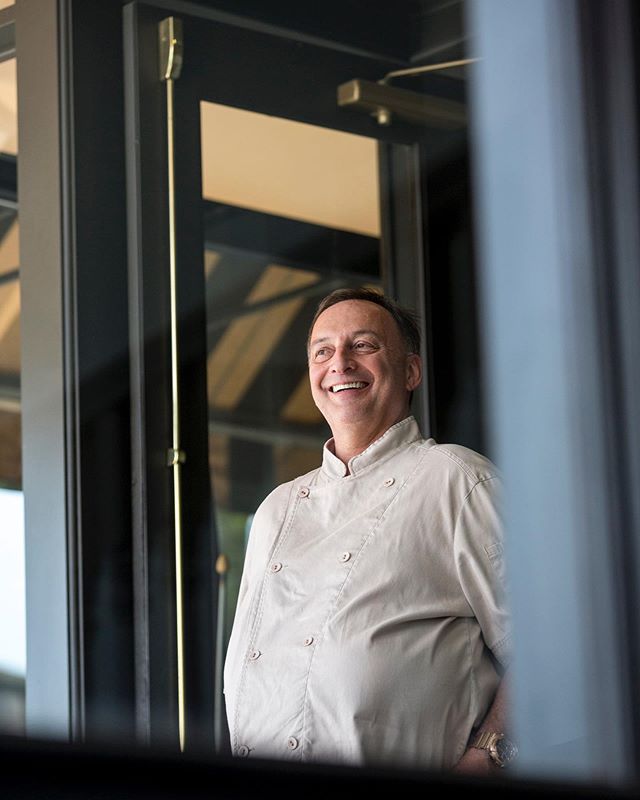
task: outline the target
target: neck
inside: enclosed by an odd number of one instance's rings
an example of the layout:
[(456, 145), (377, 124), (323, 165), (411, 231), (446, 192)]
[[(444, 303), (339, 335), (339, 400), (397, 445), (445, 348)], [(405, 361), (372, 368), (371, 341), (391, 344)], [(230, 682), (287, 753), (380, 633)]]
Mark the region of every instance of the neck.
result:
[(354, 457), (358, 455), (368, 448), (371, 444), (381, 437), (391, 427), (409, 416), (409, 410), (407, 410), (381, 429), (377, 428), (373, 429), (365, 426), (358, 426), (351, 423), (345, 431), (334, 432), (333, 436), (334, 454), (348, 467), (349, 461)]

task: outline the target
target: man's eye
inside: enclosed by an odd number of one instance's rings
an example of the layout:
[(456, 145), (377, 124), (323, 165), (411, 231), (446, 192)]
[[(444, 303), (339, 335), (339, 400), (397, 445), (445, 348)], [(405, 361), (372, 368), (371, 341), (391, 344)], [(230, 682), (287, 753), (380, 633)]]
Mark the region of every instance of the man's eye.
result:
[(368, 342), (363, 341), (355, 342), (354, 349), (361, 351), (370, 351), (375, 349), (373, 344)]
[(314, 356), (315, 361), (319, 362), (327, 360), (330, 356), (330, 350), (327, 348), (321, 348), (316, 350)]

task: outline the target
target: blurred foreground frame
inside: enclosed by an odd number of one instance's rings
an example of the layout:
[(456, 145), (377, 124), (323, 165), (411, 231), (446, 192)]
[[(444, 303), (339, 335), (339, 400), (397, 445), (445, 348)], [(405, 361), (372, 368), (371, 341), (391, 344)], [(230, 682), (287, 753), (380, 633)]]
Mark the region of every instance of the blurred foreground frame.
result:
[(4, 737), (0, 739), (0, 766), (3, 796), (25, 800), (157, 800), (203, 800), (211, 798), (226, 800), (279, 795), (285, 797), (302, 795), (309, 800), (352, 800), (354, 795), (372, 797), (401, 796), (407, 800), (449, 796), (454, 792), (464, 792), (480, 798), (571, 798), (624, 800), (637, 797), (637, 789), (575, 782), (554, 782), (513, 780), (507, 774), (489, 778), (471, 778), (445, 773), (322, 765), (294, 764), (281, 762), (187, 755), (157, 748), (121, 748), (106, 744), (101, 747)]

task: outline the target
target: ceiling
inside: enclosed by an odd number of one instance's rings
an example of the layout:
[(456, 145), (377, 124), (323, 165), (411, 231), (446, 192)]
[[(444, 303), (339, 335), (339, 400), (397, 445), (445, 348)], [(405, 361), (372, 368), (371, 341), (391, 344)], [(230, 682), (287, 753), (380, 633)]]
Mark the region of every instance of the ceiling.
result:
[(208, 199), (326, 226), (379, 237), (380, 221), (377, 170), (377, 147), (374, 139), (203, 101), (201, 108), (203, 195)]
[(247, 16), (258, 21), (322, 38), (369, 52), (410, 63), (436, 59), (447, 60), (461, 57), (464, 50), (464, 0), (398, 0), (372, 3), (368, 0), (323, 0), (321, 4), (306, 3), (295, 0), (272, 0), (268, 4), (262, 0), (195, 0), (196, 4), (239, 16)]

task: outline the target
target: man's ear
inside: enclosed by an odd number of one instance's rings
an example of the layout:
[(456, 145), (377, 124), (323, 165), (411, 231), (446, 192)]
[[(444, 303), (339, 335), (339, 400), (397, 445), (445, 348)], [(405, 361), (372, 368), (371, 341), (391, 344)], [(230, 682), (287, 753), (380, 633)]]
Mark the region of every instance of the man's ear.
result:
[(420, 356), (416, 354), (411, 354), (407, 356), (406, 367), (406, 388), (408, 391), (412, 391), (421, 383), (422, 377), (422, 364)]

